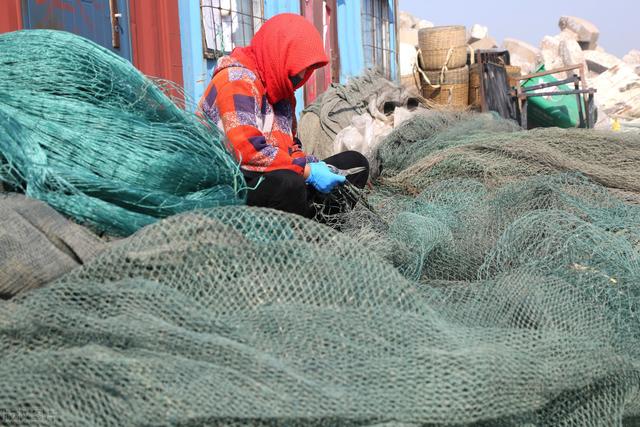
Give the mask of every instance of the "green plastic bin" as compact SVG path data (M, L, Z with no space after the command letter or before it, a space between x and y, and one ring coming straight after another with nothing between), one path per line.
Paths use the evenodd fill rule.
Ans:
M575 87L567 85L562 85L535 91L538 92L547 92L549 96L532 97L528 99L528 106L527 110L529 127L550 127L571 128L578 127L580 123L580 119L576 95L553 95L554 92L569 90L575 90ZM559 81L551 75L537 77L527 80L522 83L523 88L547 83ZM545 71L544 64L538 68L536 72L541 72ZM581 100L583 103L583 111L585 111L584 102L581 95Z

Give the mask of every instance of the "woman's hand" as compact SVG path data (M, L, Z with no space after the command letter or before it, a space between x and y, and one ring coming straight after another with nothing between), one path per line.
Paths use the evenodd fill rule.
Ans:
M306 164L309 168L309 175L306 179L306 182L311 185L319 191L323 193L329 193L338 185L342 184L347 180L344 176L334 173L325 162L314 162ZM306 173L306 166L305 171Z

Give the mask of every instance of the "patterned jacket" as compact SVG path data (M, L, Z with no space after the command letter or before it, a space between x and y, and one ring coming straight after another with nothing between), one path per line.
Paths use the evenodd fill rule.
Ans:
M216 71L200 102L200 108L227 136L244 170L256 172L266 172L282 169L291 170L301 175L307 162L318 161L315 157L306 155L302 150L301 143L296 137L295 109L289 100L284 100L272 105L268 102L264 85L254 72L232 56L226 56L219 59Z

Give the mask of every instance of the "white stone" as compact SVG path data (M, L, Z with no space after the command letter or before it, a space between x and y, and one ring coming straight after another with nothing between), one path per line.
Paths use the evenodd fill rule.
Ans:
M431 22L423 19L419 21L415 27L417 30L425 28L433 28L434 26L435 25Z
M626 120L631 120L640 118L640 78L632 66L624 63L620 63L601 74L590 82L590 86L596 88L597 92L595 96L596 102L600 108L608 115L614 118L620 118Z
M509 51L513 62L513 57L517 56L519 61L525 63L534 64L531 66L534 66L540 54L540 50L537 48L523 41L511 38L506 38L503 42L503 47ZM514 65L521 66L518 64L512 64Z
M599 109L598 114L598 116L596 124L594 125L594 129L599 130L611 130L612 125L612 121L608 115L602 110Z
M559 37L545 36L542 40L540 46L540 54L538 58L538 62L544 64L546 70L551 70L557 68L562 67L564 64L560 55L560 45L561 41Z
M596 48L600 33L597 27L593 23L581 18L569 16L562 16L559 21L559 26L562 31L567 29L573 32L577 35L577 41L580 42L582 47L588 50L592 50Z
M640 64L640 50L632 49L628 54L623 57L623 60L625 63L634 65L636 64Z
M583 52L589 71L597 73L602 73L615 66L621 63L621 60L615 56L604 52L600 52L596 50L588 50Z
M578 35L572 31L567 29L566 29L564 30L563 30L555 36L555 37L559 42L565 40L573 40L578 41Z
M559 49L561 40L557 37L549 36L544 36L540 44L540 49L541 51L548 50L553 51L551 52L559 53Z
M477 24L474 24L471 29L469 34L469 38L468 40L469 44L479 41L488 37L488 27Z
M598 77L601 73L597 73L592 71L588 71L587 74L587 78L589 82Z
M406 43L399 43L399 63L401 76L413 75L413 70L417 55L415 45L410 44Z
M406 12L402 11L401 10L398 16L398 29L400 30L405 29L409 29L414 27L414 16Z
M563 40L560 44L559 50L560 56L565 66L580 65L585 63L585 55L577 41L569 40Z
M539 63L544 64L546 70L551 70L565 66L564 63L559 53L559 50L552 50L546 49L542 50L540 56L538 60Z
M517 66L521 68L522 75L530 74L534 72L536 67L536 63L529 61L529 57L523 57L517 54L510 54L510 59L511 65Z
M482 39L474 42L470 44L471 48L475 50L481 50L492 49L498 47L498 45L495 39L491 37L486 37Z
M413 46L417 46L419 42L418 30L413 28L403 28L398 31L398 39L399 43L405 43Z

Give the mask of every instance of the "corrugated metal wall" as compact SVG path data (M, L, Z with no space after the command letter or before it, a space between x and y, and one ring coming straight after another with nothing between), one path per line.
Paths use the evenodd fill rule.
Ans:
M361 0L338 0L338 37L340 53L340 82L345 83L349 78L360 75L365 71L365 56L363 44L362 9L362 4ZM397 13L395 0L381 0L388 1L390 17L390 46L392 50L391 63L391 75L394 79L398 79L396 31Z
M21 0L2 0L2 11L0 14L0 33L15 31L23 28L21 4Z
M178 0L182 59L183 70L184 88L186 94L192 102L187 106L193 109L203 93L209 80L210 74L207 67L207 62L203 55L203 48L200 12L200 2L197 0Z
M22 0L22 13L24 28L33 29L48 29L68 31L87 38L107 49L131 61L131 37L129 25L129 0L100 0L65 2L58 0ZM111 19L118 20L118 31L114 33L114 26ZM119 18L114 17L117 12L123 17Z
M365 68L362 29L361 11L362 5L360 0L338 0L338 38L341 60L340 82L345 83L351 77L359 75L363 73Z
M300 0L264 0L264 14L267 19L281 13L300 13Z
M132 55L133 64L146 75L158 77L171 81L182 87L184 83L180 34L180 25L178 17L178 5L177 0L129 0Z
M397 16L399 12L397 9L397 0L388 0L389 4L390 18L389 16L390 26L390 46L393 51L391 58L391 76L393 80L399 81L398 59L398 47L396 33L397 35Z

